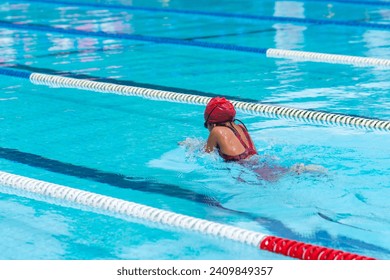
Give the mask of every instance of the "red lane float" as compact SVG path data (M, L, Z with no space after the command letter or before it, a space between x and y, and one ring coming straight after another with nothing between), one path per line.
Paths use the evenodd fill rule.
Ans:
M275 253L280 254L294 258L305 260L375 260L375 258L368 257L350 253L339 250L330 249L325 247L314 245L304 243L293 240L278 237L274 236L267 236L261 241L260 245L260 249L269 251Z

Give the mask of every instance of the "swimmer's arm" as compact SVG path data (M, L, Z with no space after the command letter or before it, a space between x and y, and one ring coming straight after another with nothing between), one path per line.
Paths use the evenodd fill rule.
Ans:
M212 152L217 145L218 141L217 134L216 135L215 130L216 129L212 130L208 138L207 142L205 146L205 151L208 153Z

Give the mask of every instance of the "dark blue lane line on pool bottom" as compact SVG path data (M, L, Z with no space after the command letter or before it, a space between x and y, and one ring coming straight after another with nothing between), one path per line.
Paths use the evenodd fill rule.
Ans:
M187 200L212 206L235 215L243 216L248 219L258 222L273 232L277 232L291 238L297 238L297 235L280 222L276 220L264 217L259 217L251 213L233 210L224 207L215 198L170 184L165 184L137 177L126 176L121 174L113 173L73 164L43 157L35 154L24 152L14 149L0 147L0 158L41 169L56 173L88 180L110 185L121 188L130 189L143 192L154 193L171 197Z
M218 94L207 92L189 89L175 87L159 85L154 84L137 82L128 80L121 80L101 77L84 74L72 73L73 72L55 70L55 69L35 67L31 66L18 64L8 65L2 68L0 62L0 75L4 75L17 77L29 79L31 73L37 73L44 74L61 76L66 77L89 80L127 86L131 86L171 92L182 93L202 96L207 97L214 97L221 96L221 94ZM228 96L230 95L222 95L228 99L244 102L257 103L261 101L249 98L242 98L238 96ZM263 104L276 104L273 102L260 102ZM16 71L11 69L17 69L23 71Z
M126 188L144 192L156 193L160 194L203 203L212 206L221 207L220 203L211 197L184 189L174 185L157 183L152 181L147 181L142 178L121 175L121 174L106 172L95 169L63 162L47 158L41 156L12 149L0 147L0 157L11 161L31 166L36 168L40 168L48 171L98 182L111 185L122 188Z
M301 18L276 16L268 16L244 14L237 13L191 10L177 9L169 8L147 7L131 6L111 4L91 3L71 3L68 1L35 0L34 0L30 0L26 2L33 2L51 4L70 5L68 6L84 7L103 8L119 10L138 11L151 13L155 12L160 13L168 13L181 15L185 16L186 15L204 16L224 18L234 19L255 20L263 21L296 23L322 25L333 25L346 26L359 27L372 28L389 29L390 27L384 24L380 24L367 22L361 22L348 20L341 20ZM385 3L384 6L388 6Z
M214 35L194 36L185 38L184 40L190 40L209 39L221 38L230 37L235 37L244 35L255 34L266 33L270 32L274 33L276 29L270 28L266 29L262 29L254 30L239 32L227 33ZM288 30L288 28L285 29Z
M91 54L105 52L109 53L110 52L120 51L124 51L127 49L134 48L139 46L143 46L146 44L144 43L141 43L137 44L131 44L131 46L123 45L118 46L114 47L110 47L104 46L106 47L92 48L85 48L76 50L68 51L49 52L45 54L35 55L30 58L41 58L52 57L65 56L69 56L75 54ZM19 61L27 59L25 57L19 56L14 59L14 61Z
M164 184L137 177L126 176L121 174L107 172L95 169L43 157L38 155L4 147L0 147L0 157L7 160L56 173L88 180L110 185L112 186L144 192L155 193L166 196L179 198L212 206L229 213L233 215L238 215L257 222L271 232L271 234L281 237L288 238L304 242L317 243L321 241L327 244L331 242L333 246L337 248L341 245L353 252L362 248L367 250L390 254L390 250L362 241L343 236L334 237L325 231L318 231L309 237L299 235L277 220L265 217L260 217L251 213L226 208L219 203L215 198L188 190L175 185L168 184ZM322 214L318 216L333 223L332 219Z
M67 29L55 27L44 25L35 24L17 23L5 21L0 21L0 27L5 28L24 30L32 30L42 32L49 32L74 35L98 37L102 37L106 38L130 40L148 42L162 44L166 44L197 47L214 49L234 51L239 52L252 53L265 54L268 49L260 48L250 47L227 44L215 43L199 41L195 41L173 38L142 35L132 34L127 34L109 33L101 31L92 32L74 29Z

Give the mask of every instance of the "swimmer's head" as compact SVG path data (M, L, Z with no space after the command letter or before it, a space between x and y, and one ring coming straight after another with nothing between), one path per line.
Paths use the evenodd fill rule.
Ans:
M233 121L235 117L236 113L235 109L232 103L224 98L218 97L213 97L208 103L205 110L204 115L205 122L204 125L207 128L209 124L224 123L224 122Z

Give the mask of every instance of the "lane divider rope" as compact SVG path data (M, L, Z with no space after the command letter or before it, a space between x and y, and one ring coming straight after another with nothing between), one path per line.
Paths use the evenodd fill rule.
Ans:
M109 33L101 31L94 32L74 29L67 29L49 26L37 25L22 23L16 23L0 21L0 27L10 28L12 29L33 30L45 32L51 32L84 36L89 36L111 38L137 41L150 42L161 44L167 44L215 49L249 53L263 54L267 56L265 57L296 59L328 63L353 65L356 66L369 66L390 67L390 59L378 58L333 54L322 53L302 51L285 50L281 49L251 47L227 44L216 43L201 41L179 39L154 36L149 36L133 34L125 34Z
M0 171L0 185L12 190L16 190L18 195L24 196L19 192L26 192L43 196L43 201L46 198L62 200L77 205L99 210L108 215L114 215L125 216L172 227L179 228L204 234L236 241L256 247L260 249L295 258L302 259L324 259L329 260L333 259L346 260L373 260L374 258L359 255L296 241L268 235L231 226L168 211L99 194L73 188Z
M390 121L373 119L330 113L293 108L279 106L266 104L245 102L232 100L231 101L237 109L250 114L264 116L270 118L281 118L291 120L297 120L313 124L330 125L336 125L362 129L376 130L390 132ZM79 89L128 96L137 96L155 100L160 100L181 103L202 105L206 105L211 98L202 96L143 88L131 86L127 86L101 82L71 78L37 73L30 74L30 80L33 84L54 87L76 88Z
M75 88L84 90L128 96L136 96L154 100L160 100L180 103L202 105L206 105L211 97L166 91L123 85L64 77L60 76L36 73L31 73L24 71L18 71L0 67L0 75L4 75L28 79L34 84L52 87ZM339 126L358 129L365 129L386 132L390 132L390 121L386 120L373 119L362 117L308 110L280 106L267 104L247 102L231 100L235 107L240 110L249 114L258 115L269 118L277 118L304 122L312 124Z
M296 59L317 62L322 62L342 64L349 64L357 66L379 66L390 67L390 59L384 59L367 57L363 57L346 55L342 55L322 53L304 51L300 51L277 49L269 48L266 52L267 57L277 58L281 58Z

